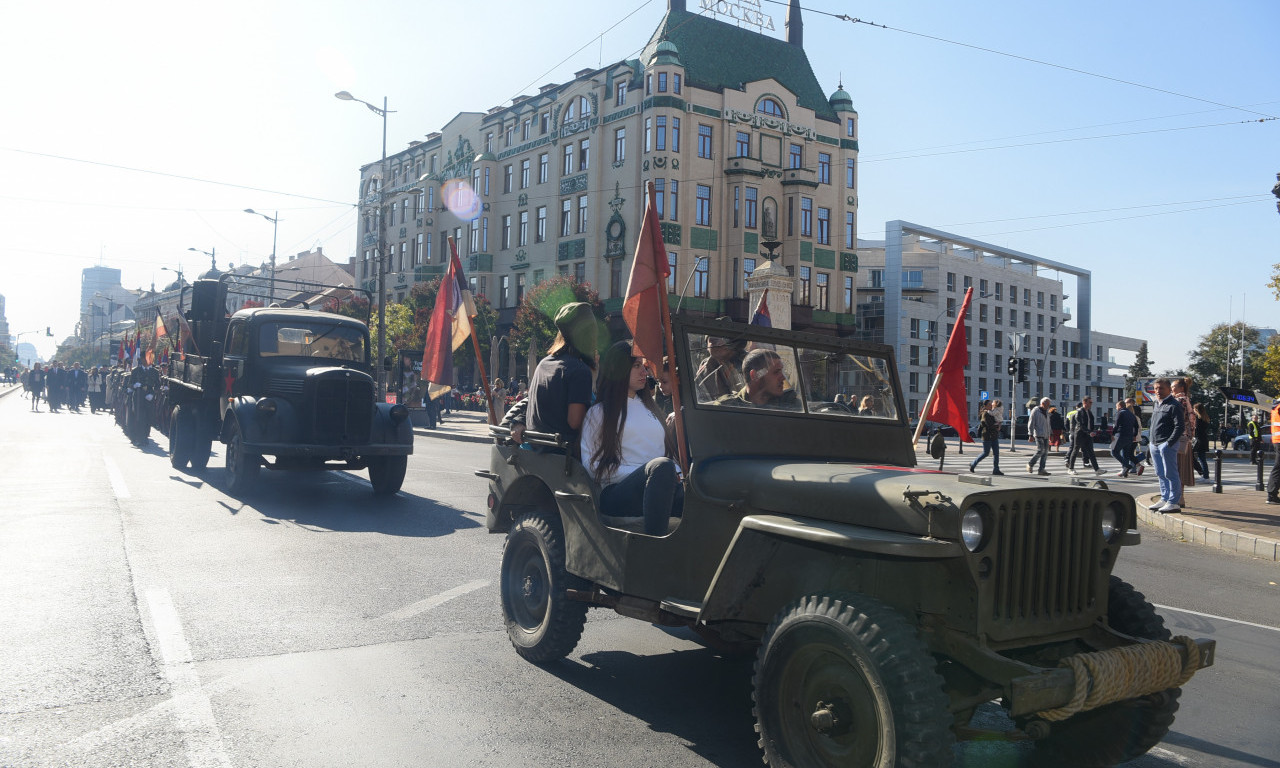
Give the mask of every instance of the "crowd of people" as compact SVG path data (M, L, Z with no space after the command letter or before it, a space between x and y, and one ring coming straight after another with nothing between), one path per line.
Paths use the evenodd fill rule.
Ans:
M86 371L78 361L68 366L55 360L46 366L35 362L30 369L21 372L16 377L23 387L24 396L29 399L32 412L39 412L42 400L50 412L57 413L64 411L79 412L86 404L94 414L105 407L104 399L108 368L95 366Z
M1184 501L1184 488L1210 479L1208 457L1211 421L1203 404L1191 402L1192 383L1188 377L1155 379L1155 394L1147 434L1143 434L1142 415L1133 396L1115 402L1110 453L1120 465L1119 476L1142 475L1147 465L1154 468L1160 497L1147 507L1159 513L1178 512ZM1025 467L1027 474L1050 475L1046 465L1049 454L1058 452L1063 433L1070 443L1063 461L1069 475L1079 475L1076 463L1100 476L1107 473L1100 468L1094 450L1094 436L1099 433L1092 397L1085 396L1071 412L1061 416L1048 397L1027 402L1028 433L1036 448ZM988 456L992 457L993 475L1001 475L999 460L1003 404L999 399L980 404L978 432L984 451L970 463L969 471L974 473ZM1280 504L1280 471L1273 469L1266 503ZM1248 426L1255 464L1262 442L1256 415Z

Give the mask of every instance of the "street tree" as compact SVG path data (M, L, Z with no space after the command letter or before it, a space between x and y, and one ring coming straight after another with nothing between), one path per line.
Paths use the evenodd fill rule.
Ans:
M431 281L415 284L404 304L412 311L412 345L407 345L401 348L423 349L432 311L434 308L442 278L437 278ZM481 352L487 361L493 333L497 326L497 313L484 295L472 296L477 313L474 323ZM455 350L453 360L455 367L461 370L469 370L474 364L475 356L474 345L468 342Z
M1134 361L1130 366L1125 377L1125 390L1128 395L1134 395L1137 389L1137 380L1152 376L1151 362L1147 342L1143 341L1138 350Z
M1230 324L1221 323L1214 326L1200 338L1199 346L1189 352L1190 371L1210 386L1224 386L1229 380L1233 386L1251 389L1261 386L1263 377L1263 348L1260 344L1258 330L1242 322ZM1240 364L1243 353L1243 370Z
M1263 361L1262 388L1265 393L1275 396L1280 393L1280 334L1271 337L1262 357Z

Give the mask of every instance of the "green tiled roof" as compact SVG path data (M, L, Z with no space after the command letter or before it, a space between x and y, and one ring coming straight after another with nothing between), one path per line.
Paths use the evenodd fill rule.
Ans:
M649 62L659 43L667 39L677 46L687 83L709 90L722 91L726 88L741 90L745 83L771 78L775 79L795 94L800 105L814 111L819 118L835 122L839 121L816 78L803 48L735 25L682 10L673 9L668 11L641 55L641 62Z

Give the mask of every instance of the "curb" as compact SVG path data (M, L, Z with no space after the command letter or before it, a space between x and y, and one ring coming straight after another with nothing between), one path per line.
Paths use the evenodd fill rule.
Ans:
M0 391L0 399L10 394L15 391L19 391L23 389L21 385L10 385L9 388Z
M1144 504L1139 502L1137 510L1139 520L1182 540L1218 549L1256 557L1275 562L1280 559L1280 541L1239 532L1224 527L1194 522L1176 514L1159 514L1146 509Z
M414 428L413 432L415 436L423 436L446 440L477 443L492 443L492 438L484 436L453 432L443 432L435 429L419 428Z

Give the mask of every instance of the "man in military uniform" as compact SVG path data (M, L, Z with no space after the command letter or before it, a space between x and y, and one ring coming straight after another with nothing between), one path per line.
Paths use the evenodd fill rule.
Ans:
M160 387L160 378L158 370L148 362L131 370L128 379L128 414L126 418L126 431L133 442L141 442L149 431L152 420L153 403Z

